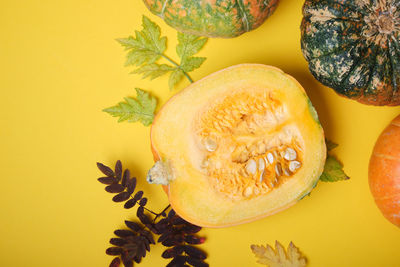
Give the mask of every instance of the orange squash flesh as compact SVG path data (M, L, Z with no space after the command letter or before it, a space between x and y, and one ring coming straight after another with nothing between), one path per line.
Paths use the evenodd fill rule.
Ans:
M369 164L369 184L371 192L379 209L380 209L385 218L400 228L400 114L389 124L379 137L375 145Z
M326 154L324 135L316 113L302 87L296 80L274 67L257 64L242 64L219 71L191 85L170 99L158 113L152 125L151 134L152 149L156 161L165 164L169 179L168 185L164 186L173 209L182 217L191 223L205 227L226 227L248 222L274 214L291 206L310 192L316 184L323 170ZM148 179L153 182L159 178L154 170Z

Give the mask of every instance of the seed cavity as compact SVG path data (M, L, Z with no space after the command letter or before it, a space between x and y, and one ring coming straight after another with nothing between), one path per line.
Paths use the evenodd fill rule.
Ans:
M228 198L235 200L254 197L257 195L266 194L280 186L293 177L301 166L303 151L303 144L300 132L297 125L293 124L288 115L288 108L276 96L273 91L261 90L249 96L248 92L243 91L227 96L219 101L205 106L193 124L200 140L195 144L202 144L200 149L204 152L203 159L199 159L199 166L207 175L214 189Z
M297 172L301 165L301 158L296 146L293 143L288 145L281 145L277 147L269 149L261 154L254 150L250 153L251 148L258 150L258 146L255 147L253 144L239 145L236 147L229 146L231 153L241 152L242 161L237 161L236 163L239 169L226 169L222 161L213 161L213 173L218 181L222 176L229 175L229 184L235 187L231 189L235 194L239 194L243 197L248 198L260 194L266 193L278 187ZM213 154L206 158L208 163ZM249 186L243 186L242 184L252 184ZM207 166L205 161L202 166ZM222 182L219 186L223 186ZM288 160L290 159L297 159L295 160Z

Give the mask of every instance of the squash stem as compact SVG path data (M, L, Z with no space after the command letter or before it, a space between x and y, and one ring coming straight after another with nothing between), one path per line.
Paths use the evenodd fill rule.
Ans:
M163 54L161 54L161 56L171 63L178 68L181 69L179 64L178 64L170 58L167 56ZM189 83L193 83L194 82L192 78L184 71L182 69L182 71L187 79L191 82Z

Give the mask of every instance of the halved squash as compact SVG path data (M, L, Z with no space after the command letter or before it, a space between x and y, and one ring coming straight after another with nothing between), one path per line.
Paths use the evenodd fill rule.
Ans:
M326 156L326 148L323 130L320 124L315 110L301 85L293 78L274 67L257 64L242 64L219 71L191 85L170 99L157 115L151 129L151 139L153 152L157 161L148 174L147 180L151 183L165 184L171 206L179 215L191 223L205 227L226 227L252 221L276 213L294 204L310 192L316 184L323 170Z

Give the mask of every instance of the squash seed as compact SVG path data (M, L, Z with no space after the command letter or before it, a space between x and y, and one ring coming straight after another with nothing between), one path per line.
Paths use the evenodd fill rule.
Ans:
M260 154L265 153L266 147L267 146L263 143L260 143L258 146L258 153Z
M245 197L248 197L252 195L253 191L253 190L252 186L247 187L244 191L244 193L243 193Z
M291 174L289 170L285 168L284 167L283 172L285 176L290 176Z
M271 165L274 161L274 155L273 157L272 153L268 153L267 156L268 161Z
M285 150L284 157L285 159L289 161L295 160L297 156L297 154L295 150L289 147Z
M276 173L278 177L282 175L282 168L280 163L278 162L275 166L275 173Z
M260 175L259 181L262 182L263 180L264 170L263 170Z
M209 152L213 152L217 149L217 145L216 141L210 138L207 138L205 141L205 147Z
M296 170L300 168L301 164L299 161L291 161L289 164L289 169L291 172L295 172Z
M258 167L259 171L263 171L265 168L265 162L263 158L259 158L258 163Z
M246 171L249 173L254 175L257 171L257 166L256 162L252 159L251 159L247 162L246 167Z

